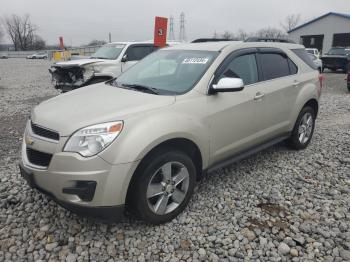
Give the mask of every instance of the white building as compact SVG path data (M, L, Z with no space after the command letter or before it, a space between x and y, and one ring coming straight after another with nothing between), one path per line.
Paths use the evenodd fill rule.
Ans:
M301 43L307 48L316 48L324 54L332 47L337 46L350 47L350 14L346 14L330 12L324 15L314 19L297 27L293 29L288 32L289 38L297 43Z

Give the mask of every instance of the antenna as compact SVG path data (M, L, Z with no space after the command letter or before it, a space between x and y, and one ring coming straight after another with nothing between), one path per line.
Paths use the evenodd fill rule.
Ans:
M171 14L169 21L170 19L169 28L169 40L175 40L174 25L174 18Z
M183 11L180 15L180 28L179 41L183 42L186 41L185 26L185 15Z

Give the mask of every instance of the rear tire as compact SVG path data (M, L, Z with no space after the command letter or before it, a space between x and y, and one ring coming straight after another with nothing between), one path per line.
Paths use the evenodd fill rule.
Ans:
M315 119L316 115L315 111L312 107L308 106L307 106L303 108L299 114L291 135L289 139L288 138L287 143L290 148L298 150L306 148L310 142L312 138L315 126Z
M136 179L132 186L128 197L133 213L142 219L153 224L160 224L170 221L183 211L187 205L193 193L196 179L196 169L194 164L190 157L182 152L169 150L161 150L147 157L140 166L135 173Z

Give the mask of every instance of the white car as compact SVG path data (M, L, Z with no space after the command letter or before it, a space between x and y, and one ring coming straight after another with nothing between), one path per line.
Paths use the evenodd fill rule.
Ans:
M38 52L40 53L31 54L33 55L29 55L25 58L30 59L47 59L48 57L47 53L45 52Z
M310 54L314 55L318 58L320 58L320 51L319 53L318 49L314 48L306 48L306 51Z
M143 58L157 49L152 42L146 42L116 42L107 44L98 49L89 59L81 59L55 63L49 70L56 89L60 89L63 93L74 89L93 84L106 81L119 76L123 72Z
M0 54L0 59L8 59L8 54L7 53L4 53Z
M319 71L320 72L322 72L323 66L322 60L318 58L318 57L314 55L309 53L308 55L309 55L312 60Z

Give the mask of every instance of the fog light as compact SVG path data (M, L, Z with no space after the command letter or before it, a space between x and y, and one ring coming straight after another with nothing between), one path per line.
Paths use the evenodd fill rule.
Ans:
M76 185L73 187L69 187L63 188L62 192L66 194L77 195L81 200L86 201L92 201L95 191L97 183L94 181L76 181Z

